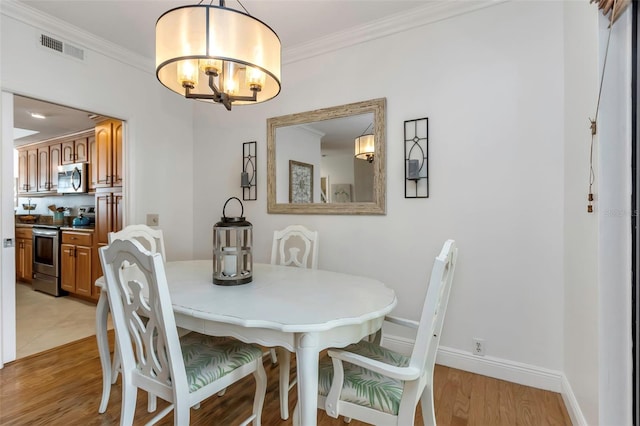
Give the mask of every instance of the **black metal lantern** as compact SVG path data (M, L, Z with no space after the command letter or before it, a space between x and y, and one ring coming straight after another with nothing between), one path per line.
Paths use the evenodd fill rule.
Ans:
M220 222L216 223L213 228L213 283L230 286L244 284L251 282L253 265L252 252L253 237L252 232L252 224L243 218L243 204L237 197L231 197L225 203L223 209L223 215ZM234 199L241 204L241 213L239 217L227 217L225 213L227 204Z

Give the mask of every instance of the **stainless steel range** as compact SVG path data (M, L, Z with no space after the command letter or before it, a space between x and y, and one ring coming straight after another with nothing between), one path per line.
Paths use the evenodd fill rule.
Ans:
M37 225L33 227L33 270L32 289L56 296L68 294L60 288L60 237L61 235L60 226L52 225Z

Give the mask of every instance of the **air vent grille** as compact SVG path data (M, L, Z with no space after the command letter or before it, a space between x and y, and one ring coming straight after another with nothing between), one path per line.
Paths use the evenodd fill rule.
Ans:
M85 53L83 49L64 41L45 34L40 34L39 41L39 45L43 48L63 54L79 60L84 61Z
M53 38L44 34L41 34L40 39L40 44L45 47L55 50L61 53L63 52L63 42L59 40Z

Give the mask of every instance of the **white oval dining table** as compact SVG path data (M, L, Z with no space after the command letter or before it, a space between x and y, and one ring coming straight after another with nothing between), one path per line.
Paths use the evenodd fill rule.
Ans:
M330 347L344 347L380 330L384 318L397 304L395 292L379 281L371 278L317 269L309 269L254 263L252 283L234 286L220 286L212 283L213 264L211 260L166 262L165 269L177 326L200 333L217 336L231 336L245 342L271 347L282 347L296 354L297 362L299 425L310 426L317 425L318 360L320 351ZM102 276L95 283L103 289L96 309L96 331L103 376L103 393L99 411L104 412L107 406L111 385L111 372L110 353L107 336L108 299Z

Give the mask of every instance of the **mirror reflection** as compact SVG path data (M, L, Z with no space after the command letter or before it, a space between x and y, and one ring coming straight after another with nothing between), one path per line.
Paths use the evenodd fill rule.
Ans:
M384 214L385 206L384 110L385 99L379 99L352 104L268 119L268 213L377 214Z

